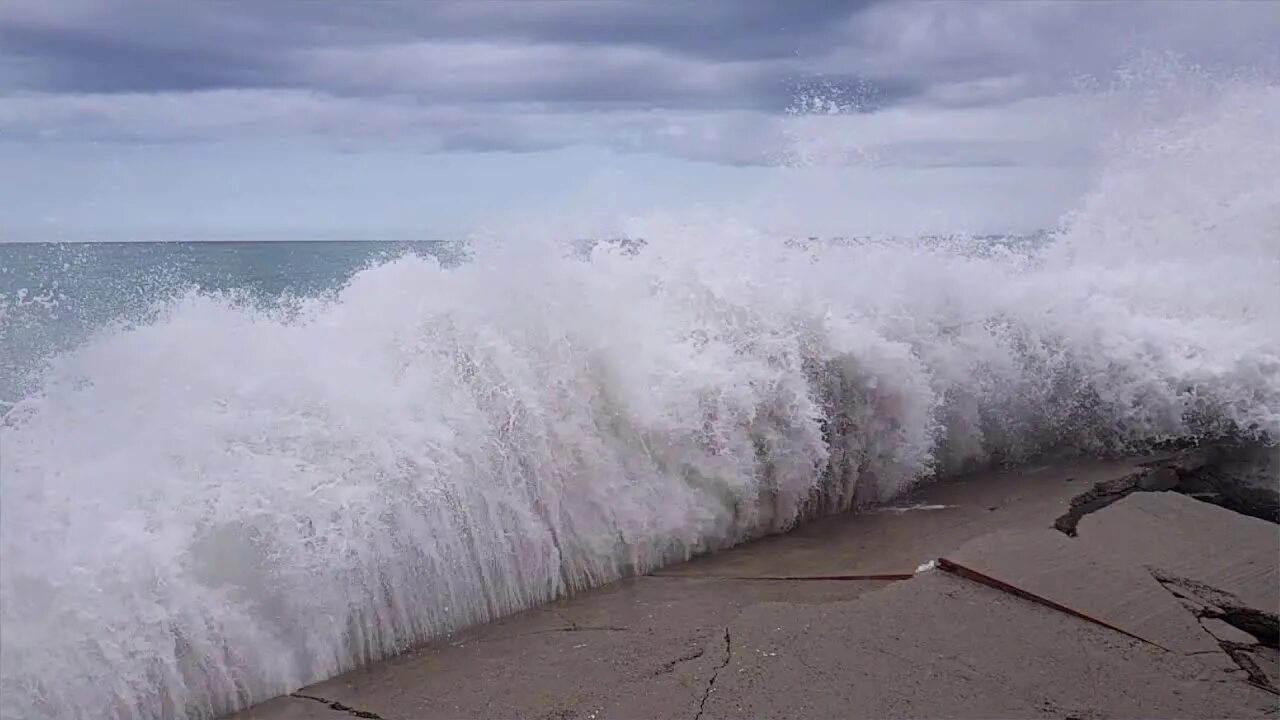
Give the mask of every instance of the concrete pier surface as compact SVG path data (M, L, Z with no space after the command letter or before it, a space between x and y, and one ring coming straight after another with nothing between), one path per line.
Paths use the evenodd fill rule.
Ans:
M1201 455L1157 460L1063 464L935 483L887 508L821 520L783 535L616 583L454 635L408 654L324 681L234 715L235 720L303 720L467 718L685 718L699 720L718 718L1211 718L1280 717L1280 630L1280 530L1266 505L1247 514L1214 492Z

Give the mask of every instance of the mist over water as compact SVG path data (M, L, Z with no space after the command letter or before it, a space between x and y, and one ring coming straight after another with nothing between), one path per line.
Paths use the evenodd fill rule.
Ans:
M1005 244L976 240L782 242L735 221L634 220L621 229L644 245L599 244L585 253L517 235L474 244L469 261L447 268L434 258L410 254L360 271L338 290L277 306L194 290L163 301L143 322L106 327L51 360L33 392L6 412L0 441L0 623L0 700L5 718L214 717L460 628L580 589L790 527L807 518L889 498L932 476L1054 452L1100 454L1223 434L1277 438L1280 421L1280 88L1233 80L1158 124L1118 138L1092 189L1044 242Z

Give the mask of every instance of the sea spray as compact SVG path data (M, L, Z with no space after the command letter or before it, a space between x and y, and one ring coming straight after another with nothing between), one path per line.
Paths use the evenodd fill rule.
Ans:
M1275 438L1280 430L1280 191L1275 176L1280 93L1273 85L1238 83L1218 90L1213 101L1130 142L1063 226L1041 242L1007 249L968 240L786 243L738 224L639 220L626 230L644 244L600 243L584 252L516 236L476 246L469 261L448 269L432 258L407 256L361 271L336 294L271 308L224 295L189 292L158 306L145 322L107 327L49 363L36 391L7 411L0 437L0 701L4 718L213 717L461 628L567 593L787 528L806 518L892 497L933 474L1064 450L1097 454L1228 433Z

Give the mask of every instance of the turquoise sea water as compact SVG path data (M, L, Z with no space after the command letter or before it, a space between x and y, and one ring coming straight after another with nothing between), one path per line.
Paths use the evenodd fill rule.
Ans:
M363 267L408 253L431 255L448 260L457 256L456 245L445 242L388 242L362 241L284 242L223 241L197 242L0 243L0 401L12 402L35 387L33 375L45 360L75 346L95 330L112 323L136 323L154 316L168 301L184 293L234 294L244 301L271 304L288 297L311 297L333 291Z

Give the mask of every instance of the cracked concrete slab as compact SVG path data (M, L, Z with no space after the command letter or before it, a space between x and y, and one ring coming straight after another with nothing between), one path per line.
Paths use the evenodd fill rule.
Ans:
M1107 557L1117 564L1151 567L1169 574L1193 580L1231 594L1250 607L1276 612L1280 605L1280 526L1244 515L1172 492L1141 492L1132 494L1104 509L1081 519L1077 541L1093 553Z
M786 601L796 607L849 599L888 586L888 582L808 581L804 582L642 577L627 580L463 633L364 670L354 671L299 691L394 720L475 717L569 718L596 713L597 718L694 717L717 667L723 661L726 625L744 608L763 602Z
M1265 717L1275 706L1276 696L1217 674L1189 657L1163 651L1079 619L945 573L930 572L855 600L796 608L785 603L761 605L743 611L730 627L734 640L733 661L721 672L704 718L955 717Z
M1172 574L1152 567L1151 574L1172 594L1179 598L1188 609L1199 618L1218 619L1248 635L1256 643L1271 647L1280 647L1280 614L1273 611L1251 607L1234 595L1200 582Z
M1217 641L1206 635L1196 618L1143 567L1115 562L1055 530L1039 529L994 533L971 541L952 553L947 558L1054 601L1126 631L1169 650L1184 654L1218 652L1218 659L1207 653L1201 660L1219 667L1236 667L1220 651Z

